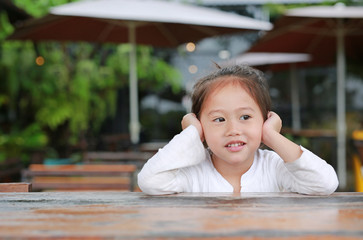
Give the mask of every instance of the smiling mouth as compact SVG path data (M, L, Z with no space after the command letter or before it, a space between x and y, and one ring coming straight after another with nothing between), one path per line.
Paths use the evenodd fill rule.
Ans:
M237 147L245 145L245 143L239 142L240 143L234 143L228 144L225 146L229 148L236 147Z

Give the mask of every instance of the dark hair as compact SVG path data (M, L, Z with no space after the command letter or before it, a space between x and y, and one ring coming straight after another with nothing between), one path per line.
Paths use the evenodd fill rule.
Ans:
M271 110L271 99L270 97L267 83L263 73L258 70L246 65L236 65L224 67L219 67L217 64L218 69L210 74L198 80L193 89L192 98L192 111L199 119L201 110L203 106L205 100L212 90L218 87L232 83L240 84L246 90L259 106L262 113L264 119L266 120L268 112ZM235 78L224 79L220 79L226 76L234 77Z

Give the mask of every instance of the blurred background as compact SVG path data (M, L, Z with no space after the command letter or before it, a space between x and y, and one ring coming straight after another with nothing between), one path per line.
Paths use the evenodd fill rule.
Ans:
M172 48L137 45L137 65L140 130L139 142L135 143L130 140L129 69L130 44L48 41L42 42L6 40L22 21L45 16L50 8L75 1L67 0L0 0L0 182L18 181L22 169L33 163L41 163L52 161L75 163L81 162L85 152L94 151L102 151L119 152L138 151L151 147L148 151L154 152L181 131L180 121L183 115L190 111L191 104L189 95L196 80L214 69L214 62L222 64L230 60L234 61L253 46L267 31L251 31L208 38L195 42L186 43ZM335 58L330 63L318 64L295 65L293 73L298 80L300 122L297 130L293 123L293 112L291 83L292 69L290 63L283 67L277 67L272 64L260 63L255 66L264 71L269 82L274 111L280 115L283 121L283 134L310 149L337 168L336 143L336 86L337 85ZM335 5L338 1L348 6L362 6L363 2L358 0L335 1L303 0L276 0L272 1L254 0L188 0L178 2L223 10L274 24L288 9L320 5ZM351 158L356 150L351 138L352 132L363 128L363 56L357 59L346 59L346 147L347 184L340 190L355 191L353 168Z

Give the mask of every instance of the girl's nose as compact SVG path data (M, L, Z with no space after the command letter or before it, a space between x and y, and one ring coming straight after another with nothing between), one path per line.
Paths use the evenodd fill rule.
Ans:
M242 132L241 128L237 121L231 120L227 122L227 126L225 127L227 127L226 132L227 136L231 136L240 135Z

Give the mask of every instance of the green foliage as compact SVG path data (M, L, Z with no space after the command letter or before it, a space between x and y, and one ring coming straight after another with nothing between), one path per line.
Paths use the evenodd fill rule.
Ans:
M181 76L180 72L161 59L153 56L153 50L151 47L143 46L137 46L137 72L139 83L139 90L152 89L156 91L163 89L167 85L171 86L173 92L176 93L181 90ZM117 47L116 53L108 58L106 65L110 67L115 70L117 76L120 80L120 84L124 86L128 84L129 60L130 44L122 44Z
M44 128L54 131L61 125L68 123L71 134L70 142L75 141L75 139L80 133L89 129L89 124L93 122L93 129L96 130L105 118L115 113L115 105L116 93L118 85L111 69L97 65L97 62L88 58L88 56L77 56L72 60L59 44L42 44L40 49L44 51L45 64L38 67L35 63L36 54L31 44L25 44L21 46L6 42L3 55L8 57L3 62L3 71L7 72L4 82L8 84L4 92L0 95L0 99L4 106L14 110L18 109L20 115L24 115L28 118L27 113L31 110L30 117ZM93 48L84 47L80 46L83 50L81 55L85 55L86 48L88 48L89 53Z
M14 28L13 27L9 22L7 15L3 12L0 12L0 41L4 39L8 36L8 34L12 32Z
M71 2L75 2L79 0L13 0L16 5L21 8L26 10L29 14L35 17L40 17L48 13L50 7L68 3Z
M0 99L0 159L12 156L19 156L29 150L41 147L46 147L52 151L76 144L85 133L92 132L97 135L101 125L107 117L113 117L116 111L117 90L128 86L129 60L130 45L124 44L119 46L106 44L101 46L88 43L59 43L53 42L37 43L36 47L32 42L27 41L21 42L4 40L13 30L6 15L0 14L0 26L2 30L0 36L0 74L1 78ZM139 88L155 91L171 86L174 92L178 92L181 87L181 77L179 72L161 59L153 56L153 49L149 47L137 47ZM69 2L69 0L38 1L28 0L15 0L17 5L36 17L42 16L48 12L49 7ZM40 54L44 59L44 65L37 64L35 60ZM34 144L29 144L28 140Z
M37 123L33 123L24 129L20 130L16 129L12 129L11 133L4 134L0 130L0 162L8 158L20 158L24 160L28 160L29 158L26 151L40 149L47 145L48 139Z

